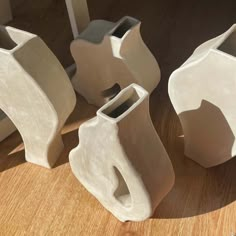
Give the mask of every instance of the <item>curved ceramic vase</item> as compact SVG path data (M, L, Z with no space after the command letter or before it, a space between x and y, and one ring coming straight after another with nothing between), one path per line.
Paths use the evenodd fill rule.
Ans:
M235 140L236 132L236 104L235 106L236 95L236 24L225 33L203 44L195 50L192 56L178 69L171 75L169 82L169 94L174 107L180 119L183 128L185 141L185 154L192 159L205 167L211 167L223 163L236 155L236 144Z
M120 92L120 90L133 83L139 84L151 93L160 81L160 70L157 62L143 41L140 34L140 22L133 18L129 17L125 17L116 23L100 20L92 21L84 32L76 39L71 43L71 52L78 69L72 80L73 85L76 91L85 97L88 102L99 107L103 105Z
M79 130L79 134L80 144L69 154L70 164L73 172L80 182L100 201L103 206L117 217L120 221L139 221L144 220L151 216L156 207L173 186L174 180L174 174L171 162L152 124L149 113L149 97L147 92L138 85L133 84L123 90L112 100L105 105L98 111L96 117L84 123Z
M26 160L33 163L46 167L52 167L59 155L63 147L60 131L65 122L75 105L76 99L73 88L63 68L52 52L48 48L42 40L37 36L14 28L0 26L0 58L1 62L0 67L0 107L13 122L21 134L25 147Z

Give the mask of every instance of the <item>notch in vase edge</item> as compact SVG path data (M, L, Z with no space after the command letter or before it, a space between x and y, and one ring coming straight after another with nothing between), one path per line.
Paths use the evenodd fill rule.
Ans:
M143 88L140 86L136 84L132 84L120 91L120 93L97 111L97 116L99 116L106 119L111 121L118 122L121 120L128 114L133 110L146 99L149 95L147 91Z
M5 51L12 52L23 45L28 41L33 38L37 36L28 32L12 27L8 26L0 25L0 50ZM1 45L1 37L5 37L4 41L4 46Z

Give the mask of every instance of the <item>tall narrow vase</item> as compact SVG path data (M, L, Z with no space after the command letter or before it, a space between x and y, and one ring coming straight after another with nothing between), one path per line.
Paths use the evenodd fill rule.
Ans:
M149 97L147 92L138 85L133 84L120 92L116 97L101 108L97 113L96 117L84 123L79 130L79 136L80 142L78 147L71 151L70 156L70 164L73 172L78 179L101 203L104 207L115 215L120 221L139 221L144 220L151 216L156 207L169 191L172 187L174 182L174 174L171 162L153 126L149 113Z
M74 38L77 38L79 34L79 32L83 31L88 25L90 21L89 13L88 9L87 0L65 0L69 17L72 31Z
M97 106L100 107L106 103L120 92L120 90L133 83L139 84L143 87L150 93L154 90L160 80L160 70L157 62L141 38L140 29L141 22L131 17L125 17L116 23L100 20L92 21L87 28L81 35L72 42L71 47L71 52L77 67L77 71L72 80L73 85L76 91L85 97L88 102Z
M0 31L0 107L13 122L20 133L24 142L26 159L27 161L47 167L52 167L56 161L63 147L60 131L65 122L75 105L76 99L72 86L63 68L54 55L45 44L38 36L14 28L1 26Z
M196 49L191 57L178 69L172 74L169 83L169 94L174 107L180 119L184 131L185 147L185 154L192 159L205 167L211 167L222 163L230 159L236 155L236 144L235 140L236 132L236 107L235 103L236 99L236 24L223 34L203 44Z

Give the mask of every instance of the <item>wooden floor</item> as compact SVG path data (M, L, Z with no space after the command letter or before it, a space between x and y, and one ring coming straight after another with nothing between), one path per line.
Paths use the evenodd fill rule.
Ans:
M167 84L170 74L184 62L199 44L227 30L236 20L236 0L230 0L221 1L215 0L151 0L147 1L137 0L88 0L90 11L92 19L103 18L109 20L117 20L124 15L131 15L142 20L142 34L145 41L156 57L160 65L162 73L162 81L151 97L150 105L151 115L156 129L172 161L176 175L176 182L173 189L158 207L153 217L145 222L135 223L130 222L122 223L117 220L101 206L97 200L85 190L72 174L68 161L68 152L78 144L77 130L81 123L94 116L96 109L88 104L79 96L76 108L63 130L63 137L65 148L55 168L50 170L25 162L23 145L19 133L15 133L0 144L0 235L77 235L82 236L97 235L106 236L117 235L124 236L163 235L230 236L236 234L236 159L211 169L205 169L185 157L183 153L183 141L181 127L167 94ZM72 38L64 0L12 0L14 20L8 24L37 34L41 36L61 61L65 67L73 63L69 51L69 44Z

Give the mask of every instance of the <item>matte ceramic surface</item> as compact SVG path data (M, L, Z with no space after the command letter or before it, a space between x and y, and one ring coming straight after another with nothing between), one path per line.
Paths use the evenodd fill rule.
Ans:
M76 91L85 97L89 103L100 107L106 103L120 92L120 90L133 83L139 84L143 87L150 93L154 90L160 80L160 70L156 60L142 40L140 33L140 21L130 17L125 17L116 23L100 20L92 21L86 29L79 37L72 42L71 47L71 52L77 67L77 71L72 80L73 85Z
M151 216L156 207L169 191L172 187L174 182L174 174L171 162L156 132L151 120L149 113L149 95L144 89L137 85L133 84L123 90L112 100L105 105L98 111L96 117L82 124L79 130L79 136L80 144L69 154L70 164L73 172L78 179L87 189L91 193L100 201L102 205L121 221L139 221L144 220Z
M211 167L222 163L230 159L236 155L236 144L235 140L236 132L236 104L235 106L236 97L236 25L233 25L230 29L223 34L203 44L196 49L191 57L178 69L171 75L169 82L169 94L174 107L180 119L184 131L185 147L185 154L192 159L205 167Z
M13 122L19 131L24 142L26 159L28 161L48 168L53 166L63 148L63 144L60 132L64 123L75 106L76 98L71 84L63 68L52 52L48 48L42 40L37 36L14 28L1 26L0 29L0 58L1 62L0 67L0 107Z
M15 126L5 113L1 110L0 111L0 142L7 138L9 136L17 130L17 128ZM73 74L74 75L76 69L74 64L66 69L67 74L69 78L72 78Z
M12 13L11 11L10 0L0 0L0 24L4 24L8 22L12 19Z
M66 0L66 4L70 21L71 26L74 38L76 38L79 34L79 32L82 32L88 25L90 21L89 13L88 9L87 0Z

